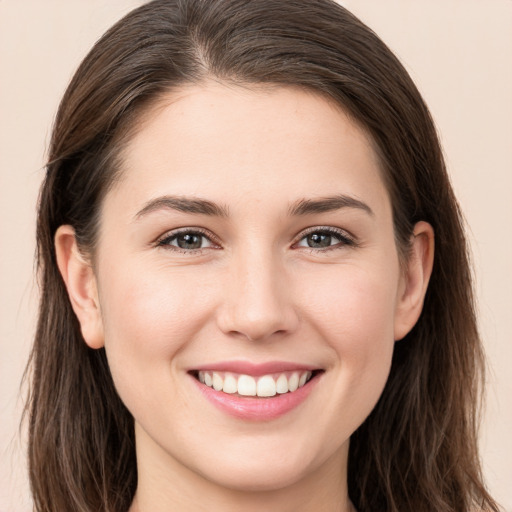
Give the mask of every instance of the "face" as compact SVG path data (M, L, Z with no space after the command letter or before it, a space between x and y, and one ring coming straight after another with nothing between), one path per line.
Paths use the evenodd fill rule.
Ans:
M346 464L349 438L375 406L387 379L395 340L405 334L415 321L408 308L412 286L406 272L401 272L394 239L391 206L369 138L339 108L315 94L287 88L249 89L208 84L171 93L147 114L123 155L122 178L104 199L92 288L99 316L90 326L79 314L85 339L92 346L105 346L113 378L121 398L135 418L138 463L155 471L188 474L231 489L279 489Z

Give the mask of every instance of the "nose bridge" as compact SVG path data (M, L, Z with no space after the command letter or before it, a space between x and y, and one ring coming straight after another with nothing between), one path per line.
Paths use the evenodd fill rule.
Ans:
M221 323L221 329L227 333L236 333L252 340L261 340L267 338L276 333L286 333L294 330L298 320L291 299L287 282L286 273L282 267L282 263L271 247L253 246L234 255L229 280L228 288L222 308Z

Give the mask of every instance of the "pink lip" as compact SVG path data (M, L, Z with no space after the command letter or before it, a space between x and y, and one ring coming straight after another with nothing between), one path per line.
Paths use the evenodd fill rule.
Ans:
M213 363L193 368L191 371L212 371L229 372L254 376L259 376L290 371L311 371L321 369L314 366L282 361L275 361L257 364L245 361L225 361L223 362Z
M280 417L291 411L304 402L319 380L322 375L316 375L302 387L293 392L266 398L250 397L244 397L237 395L228 394L221 391L217 391L212 388L201 383L194 377L190 375L198 389L205 398L216 407L222 411L235 418L249 421L269 421ZM217 365L215 368L221 371ZM235 371L233 370L221 370L224 371Z

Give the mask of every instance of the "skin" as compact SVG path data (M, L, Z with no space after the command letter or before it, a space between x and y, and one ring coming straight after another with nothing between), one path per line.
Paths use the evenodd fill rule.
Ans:
M412 328L420 313L432 265L433 237L431 226L422 222L415 226L409 260L401 268L394 239L391 206L375 154L365 133L336 106L318 95L291 88L241 88L209 83L171 92L147 113L123 154L122 178L105 198L101 214L101 228L93 266L77 249L72 226L61 226L56 235L57 258L86 342L92 348L105 347L117 391L135 419L139 484L131 511L215 510L352 511L346 485L349 438L375 406L388 377L394 343ZM247 421L229 416L204 399L187 371L200 365L236 359L258 363L277 360L313 365L324 370L305 402L283 416L266 422ZM165 206L140 213L150 201L166 195L208 200L224 210L223 216L183 212ZM368 208L347 206L328 211L290 216L290 208L302 200L316 200L342 194L363 203ZM200 228L206 233L201 250L178 249L173 229ZM326 248L308 247L307 233L329 227L339 231Z

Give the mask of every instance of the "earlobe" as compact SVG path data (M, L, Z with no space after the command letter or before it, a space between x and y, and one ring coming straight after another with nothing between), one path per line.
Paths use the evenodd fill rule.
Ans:
M64 281L72 307L80 323L81 331L85 341L90 348L97 349L104 346L103 326L97 288L96 279L92 266L81 253L77 244L73 227L68 225L58 227L54 240L58 267Z
M431 225L422 221L415 225L413 232L409 257L402 277L402 281L397 299L397 305L395 313L395 340L402 339L413 328L420 316L423 306L425 296L432 271L434 258L434 232Z

